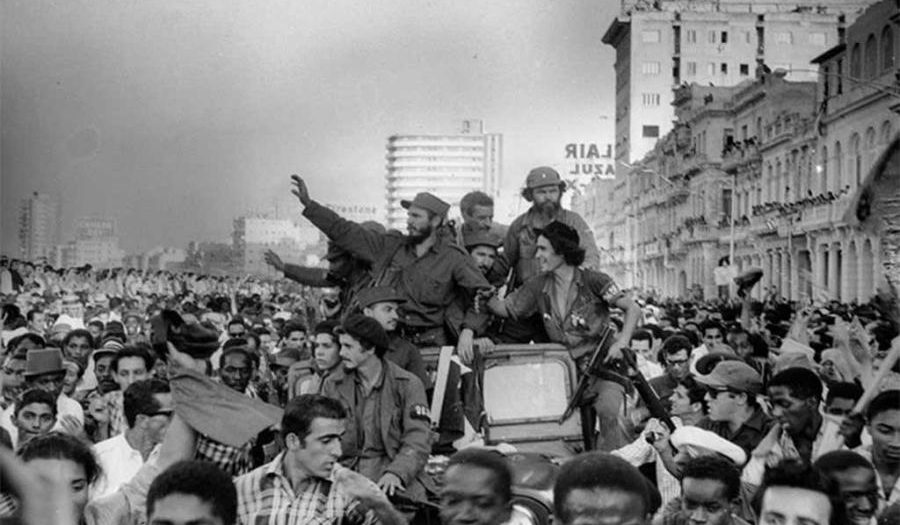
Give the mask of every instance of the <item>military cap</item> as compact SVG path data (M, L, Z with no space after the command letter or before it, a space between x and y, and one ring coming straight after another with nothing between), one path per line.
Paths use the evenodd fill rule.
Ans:
M502 241L499 236L489 230L480 230L472 232L463 232L463 245L468 249L478 246L489 246L494 248L498 248L502 245Z
M427 192L421 192L416 195L412 201L406 200L401 200L401 205L404 209L408 209L412 206L418 207L429 211L441 217L445 216L450 208L449 204L432 194Z
M526 180L526 188L536 188L551 185L558 185L562 183L562 179L557 171L550 167L544 166L543 166L532 169L528 174Z
M357 295L357 300L361 307L365 308L377 303L386 302L404 302L405 298L391 287L385 286L373 286L361 289Z

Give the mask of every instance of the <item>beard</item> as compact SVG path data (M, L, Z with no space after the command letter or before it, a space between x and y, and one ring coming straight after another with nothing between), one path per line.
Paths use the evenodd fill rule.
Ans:
M555 215L559 211L560 207L559 201L548 201L543 203L536 205L537 210L542 213L546 215Z
M433 231L433 227L429 224L424 227L420 229L415 227L408 227L408 237L411 241L415 243L419 243L425 240L431 235Z

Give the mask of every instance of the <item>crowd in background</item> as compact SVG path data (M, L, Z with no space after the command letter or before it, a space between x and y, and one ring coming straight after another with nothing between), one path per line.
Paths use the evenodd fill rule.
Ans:
M592 233L580 217L559 205L565 186L552 168L537 168L528 175L523 194L533 206L509 227L493 222L493 200L477 191L462 201L462 225L446 222L449 205L429 193L403 203L411 215L407 234L344 220L311 199L303 181L295 177L292 188L306 215L329 238L328 268L304 268L267 253L267 260L286 280L127 269L57 268L28 261L0 259L2 369L0 373L0 441L18 456L0 455L5 477L25 463L67 484L74 523L140 523L180 506L173 497L186 493L207 502L220 523L403 522L414 518L397 501L435 502L445 523L503 523L515 516L510 503L515 471L503 455L484 447L478 365L509 343L563 344L584 373L594 374L590 396L582 404L596 429L589 441L561 466L555 484L554 514L561 523L577 523L580 516L611 516L611 523L784 523L795 517L806 523L890 523L900 505L900 384L893 356L899 352L897 300L885 296L860 305L824 300L786 301L773 288L759 301L750 297L759 275L741 276L730 299L661 298L638 290L622 290L599 268ZM441 418L429 414L436 381L434 363L423 362L422 348L455 347ZM0 496L0 515L26 518L35 483L53 497L45 479L27 474ZM607 325L613 333L602 373L584 368ZM659 414L636 387L645 378L667 413ZM437 477L430 468L436 455L451 456ZM159 339L160 325L179 336Z

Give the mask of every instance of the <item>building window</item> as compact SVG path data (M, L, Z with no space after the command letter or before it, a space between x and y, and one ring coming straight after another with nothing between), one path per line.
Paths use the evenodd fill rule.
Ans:
M697 66L696 62L687 62L687 76L696 76L697 72Z
M825 194L828 190L828 150L827 146L823 146L821 155L822 155L821 165L820 169L821 173L820 193Z
M659 125L643 125L642 134L643 138L659 138Z
M687 43L696 44L697 40L696 30L687 30L686 33L686 39Z
M660 94L656 93L642 93L642 105L645 107L658 107L660 104Z
M720 37L720 43L725 44L728 42L728 32L726 31L722 31Z
M824 47L827 43L826 35L822 32L813 32L808 34L808 43L812 45Z
M787 31L788 32L782 32L776 33L776 43L781 44L793 44L793 36L791 32Z
M851 72L850 76L856 79L860 79L862 70L861 57L861 48L859 43L855 43L853 47L851 53L850 62L850 68Z
M893 70L895 62L895 53L893 37L893 29L889 26L886 25L881 35L881 59L882 73L887 73Z
M891 122L887 120L883 122L881 129L881 133L880 141L882 145L886 145L890 142L892 133L891 132Z
M642 42L647 43L660 43L660 30L643 30L642 33Z
M720 66L720 70L723 75L729 74L728 73L728 67L727 63L721 63Z
M747 64L740 64L739 67L739 72L741 76L749 76L749 65Z
M715 31L708 31L708 43L713 44L717 43L717 32Z
M840 142L836 140L834 147L834 164L835 180L834 191L837 192L842 189L843 181L843 164L842 147Z
M836 61L835 82L836 80L835 94L842 94L843 90L843 59L839 59Z
M751 44L752 42L752 35L751 31L744 31L744 40L745 44Z
M866 78L872 78L876 76L878 59L877 52L878 47L874 35L869 35L865 45L865 72Z
M708 65L707 70L707 74L710 76L714 76L716 72L716 64L711 62Z
M851 137L850 144L851 166L851 180L854 181L855 186L859 185L861 181L862 168L861 163L861 156L860 137L858 133L854 133Z
M658 75L660 72L660 62L642 62L642 73L646 75Z

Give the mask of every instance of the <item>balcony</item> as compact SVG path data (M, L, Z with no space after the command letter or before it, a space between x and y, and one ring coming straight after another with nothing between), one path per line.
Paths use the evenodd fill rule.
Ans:
M681 241L685 243L707 242L715 240L718 236L718 228L707 224L702 224L687 228L682 231L681 237Z
M754 143L739 146L735 146L728 150L723 152L723 156L722 167L723 171L731 173L745 166L758 165L761 161L761 157L758 145Z

